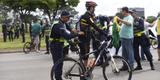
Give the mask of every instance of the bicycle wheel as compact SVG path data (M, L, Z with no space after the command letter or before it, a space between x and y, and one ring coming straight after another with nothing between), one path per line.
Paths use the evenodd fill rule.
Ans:
M158 44L157 46L158 43L157 40L151 40L151 45L153 49L157 49Z
M31 43L30 42L26 42L23 47L23 51L26 55L27 54L31 51Z
M111 60L109 60L106 64L108 65L104 66L103 67L103 75L105 80L131 80L132 76L132 72L131 68L129 64L123 57L119 56L113 56L114 62ZM124 71L120 71L120 67L121 69L123 65L126 65L128 70Z
M81 66L79 62L71 58L64 58L66 59L62 59L56 62L56 64L52 67L50 75L51 79L52 80L56 80L55 77L55 70L57 70L58 65L62 63L63 63L62 74L62 76L61 76L63 80L80 80L81 76L84 72L84 68Z

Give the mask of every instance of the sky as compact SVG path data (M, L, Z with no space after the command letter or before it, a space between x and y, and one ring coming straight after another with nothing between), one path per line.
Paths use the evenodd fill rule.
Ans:
M79 15L85 14L83 13L86 11L85 8L85 2L88 1L93 1L97 3L98 5L96 8L95 14L98 15L105 15L112 16L116 14L117 10L117 8L121 8L125 6L135 8L133 7L138 7L145 8L145 16L157 16L158 12L160 12L160 6L157 5L160 5L160 0L80 0L80 2L76 8L75 8L78 12L79 10Z

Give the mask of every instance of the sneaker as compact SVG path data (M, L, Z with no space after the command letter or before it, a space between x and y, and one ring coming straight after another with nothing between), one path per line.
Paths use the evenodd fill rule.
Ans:
M40 51L38 50L35 51L38 53L40 53Z
M141 66L137 66L134 70L136 71L137 70L142 70L142 67Z

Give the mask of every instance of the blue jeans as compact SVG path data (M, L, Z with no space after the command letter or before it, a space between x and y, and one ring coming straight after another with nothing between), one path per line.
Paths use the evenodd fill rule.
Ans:
M132 68L134 68L134 58L133 45L133 39L129 39L121 38L122 50L122 57L123 57L127 60L128 60L129 63Z

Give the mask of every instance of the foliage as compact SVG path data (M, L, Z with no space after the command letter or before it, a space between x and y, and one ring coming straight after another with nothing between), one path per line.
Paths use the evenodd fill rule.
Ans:
M156 17L152 16L148 16L147 18L147 22L152 23L156 20Z

